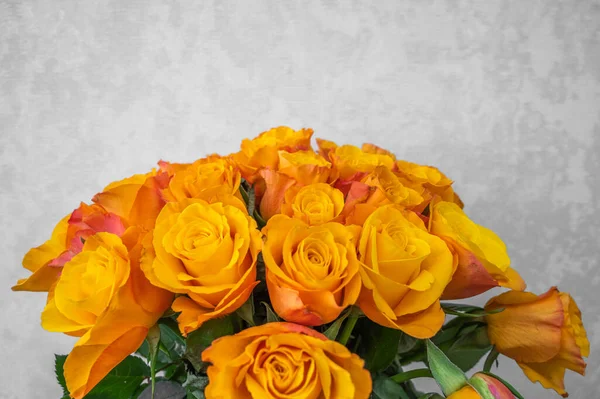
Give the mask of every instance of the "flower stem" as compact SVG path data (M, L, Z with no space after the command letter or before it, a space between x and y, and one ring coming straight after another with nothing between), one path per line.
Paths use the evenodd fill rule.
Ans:
M397 383L401 383L405 382L414 378L427 377L431 378L432 376L431 371L426 368L421 369L417 369L404 372L395 375L390 378Z
M352 310L347 320L341 333L338 338L338 342L344 345L346 345L349 339L357 321L359 317L359 313L354 310Z
M497 361L497 357L498 359L499 353L494 346L492 348L488 356L485 361L483 371L488 372L490 372L491 369L495 361L496 363Z

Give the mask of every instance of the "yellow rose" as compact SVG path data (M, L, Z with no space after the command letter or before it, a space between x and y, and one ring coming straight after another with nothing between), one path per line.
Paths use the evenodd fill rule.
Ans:
M279 163L279 151L293 152L303 150L311 150L310 141L313 133L313 129L303 129L296 131L288 127L281 126L262 133L252 140L244 139L241 144L241 151L233 155L233 159L241 171L243 177L251 183L253 183L257 180L259 171L265 168L276 170Z
M410 180L438 188L445 188L450 186L453 182L442 173L438 168L431 166L421 165L402 160L397 160L395 164L398 173L405 176Z
M285 193L285 199L281 210L283 214L301 220L310 225L319 225L333 220L340 215L344 207L344 196L341 191L336 189L325 183L318 183L300 187L293 187Z
M279 162L278 171L293 179L300 185L307 185L315 183L322 183L327 182L330 174L331 167L331 163L321 156L312 151L301 151L291 152L279 151Z
M459 207L463 208L463 204L459 196L456 194L451 186L453 182L441 172L437 167L422 165L401 160L396 160L394 172L402 179L404 184L418 191L420 186L425 192L420 192L427 201L436 196L440 197L442 200L456 203Z
M329 156L337 173L337 177L342 180L360 180L364 175L369 173L379 166L384 166L391 170L394 166L394 162L393 158L385 154L370 153L364 152L359 148L351 145L343 145L334 149L329 152ZM357 174L360 178L356 179Z
M387 205L378 209L369 216L364 223L359 243L359 252L363 285L358 304L367 317L381 325L401 330L408 334L417 338L430 338L443 326L444 314L439 303L439 299L444 289L449 282L453 272L453 257L446 244L439 238L428 233L421 219L414 213L402 210L393 205Z
M471 221L459 206L451 202L435 201L431 204L429 232L444 239L457 255L458 265L456 272L443 297L445 299L459 299L476 295L498 285L516 290L525 290L525 284L517 272L509 266L510 262L505 245L499 237L492 231Z
M275 312L285 320L305 325L316 326L331 322L348 306L354 304L360 291L359 265L356 258L355 239L358 234L358 226L347 226L337 223L328 223L317 226L308 226L303 222L280 214L269 220L264 229L266 240L263 252L266 270L266 280L270 298Z
M486 316L488 336L491 342L499 352L515 360L532 382L540 382L546 389L553 389L564 397L568 396L565 390L564 377L567 368L584 376L586 365L583 357L589 356L590 346L581 318L581 312L572 297L566 293L559 292L555 286L547 292L539 296L528 292L510 291L490 299L485 307L486 311L503 307L503 311Z
M33 273L27 278L19 280L12 290L17 291L37 291L48 292L59 277L63 265L82 250L84 241L90 236L98 232L109 232L121 236L125 230L125 226L122 220L116 215L107 211L99 205L89 205L81 203L79 207L60 221L55 228L50 239L42 245L28 251L23 260L23 266Z
M422 203L424 199L418 191L404 185L397 176L393 174L391 170L384 166L379 166L361 181L369 186L375 188L366 202L377 206L385 204L397 204L407 208L414 207Z
M49 331L60 332L80 337L65 362L64 371L67 386L73 398L82 398L113 368L141 345L148 332L168 307L173 294L151 285L144 277L139 268L139 228L130 228L122 238L110 233L97 233L86 240L82 250L62 267L60 277L49 294L47 304L42 314L42 327Z
M368 215L375 211L378 207L389 204L397 204L404 208L410 209L416 212L420 212L426 205L425 199L421 196L422 190L418 191L406 185L389 169L384 166L377 166L372 172L363 177L361 181L352 181L347 184L342 185L341 188L348 187L348 190L345 202L344 215L346 220L346 224L362 224Z
M327 340L325 336L311 329L290 323L269 323L256 327L252 327L232 336L227 336L216 339L202 354L203 361L211 363L207 371L209 383L205 391L206 399L257 398L293 398L367 399L371 393L372 383L370 373L364 368L364 361L338 342Z
M396 156L391 152L375 145L370 143L364 143L362 146L361 150L366 153L375 154L387 155L395 161L396 160Z
M240 183L241 177L239 171L234 167L233 163L226 158L212 156L198 160L188 167L175 173L169 183L168 187L163 192L164 196L167 201L179 201L186 198L207 198L222 193L233 194L237 193Z
M181 313L178 318L180 330L185 335L196 329L205 321L234 312L247 300L256 284L256 260L262 244L260 233L257 229L256 223L248 214L242 201L230 195L220 198L219 202L209 203L201 199L187 199L167 204L158 216L151 244L147 243L147 252L142 265L145 274L153 284L173 292L187 295L177 297L172 306L173 310Z

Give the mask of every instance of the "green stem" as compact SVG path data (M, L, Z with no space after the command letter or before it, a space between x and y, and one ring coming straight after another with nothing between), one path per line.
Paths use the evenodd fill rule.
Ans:
M344 326L344 328L338 338L338 342L344 345L346 345L349 339L357 321L358 321L359 316L358 312L352 310Z
M155 375L156 371L156 353L155 355L151 361L151 398L154 399L155 397L155 385L156 379Z
M496 361L499 355L499 353L494 346L492 348L485 361L483 371L488 372L490 372L494 362Z
M422 369L417 369L404 372L398 374L390 377L395 382L400 384L412 379L417 378L425 377L432 378L431 370L424 368Z

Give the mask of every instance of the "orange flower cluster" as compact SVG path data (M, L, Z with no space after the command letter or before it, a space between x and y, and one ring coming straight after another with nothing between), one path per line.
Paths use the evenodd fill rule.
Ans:
M523 291L526 285L510 264L505 245L495 233L469 219L450 179L436 168L398 160L393 153L368 143L359 148L318 139L316 148L311 147L312 130L278 127L242 142L240 151L227 156L211 155L189 164L159 163L158 169L115 182L60 221L48 242L28 252L22 263L32 274L15 285L14 290L49 292L42 316L43 328L79 337L65 364L66 382L72 398L82 398L117 364L141 345L149 330L169 307L176 313L180 332L185 337L208 321L232 314L246 303L261 280L258 269L264 263L264 278L273 310L287 323L266 323L217 340L201 357L211 363L206 398L287 397L367 398L371 391L371 376L358 356L311 328L335 322L347 307L356 306L373 322L423 340L437 335L446 317L439 300L469 298L498 286L512 290L490 301L485 309L506 308L503 312L486 315L489 336L498 351L518 361L528 377L565 395L562 379L566 367L583 374L589 347L578 308L571 297L554 289L539 297Z

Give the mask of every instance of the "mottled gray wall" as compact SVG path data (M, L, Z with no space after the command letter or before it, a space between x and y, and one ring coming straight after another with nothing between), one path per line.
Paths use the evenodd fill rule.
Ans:
M158 159L187 162L212 152L228 153L236 150L240 140L274 126L313 127L320 137L356 144L368 141L390 148L404 159L437 165L454 180L472 218L498 232L506 241L515 266L527 281L531 290L540 293L553 284L572 293L581 307L592 345L587 378L569 374L567 382L572 398L595 399L600 375L597 349L600 342L599 266L600 72L600 2L585 0L392 1L380 2L311 2L247 1L238 3L211 1L166 2L151 1L0 1L0 214L2 221L0 252L3 256L0 398L55 398L60 394L53 375L53 353L68 353L74 339L42 331L38 319L46 298L41 294L11 293L8 286L27 273L19 267L25 250L44 241L60 218L111 181L151 168ZM528 399L558 397L528 382L511 360L504 360L500 372L520 388Z

